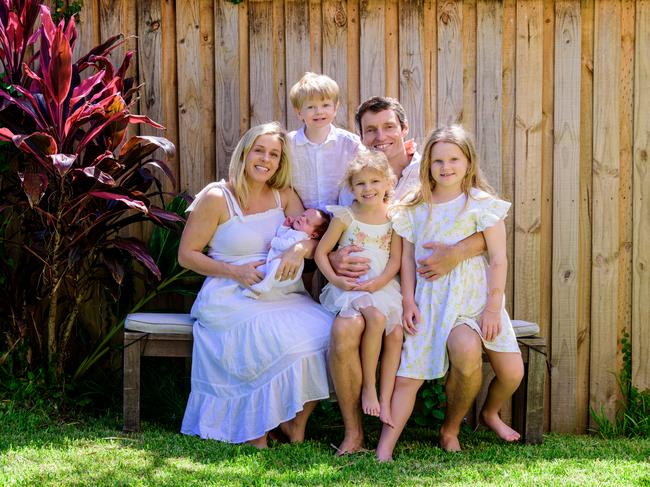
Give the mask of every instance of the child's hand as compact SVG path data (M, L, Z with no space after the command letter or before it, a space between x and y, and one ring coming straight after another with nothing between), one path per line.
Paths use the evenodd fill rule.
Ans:
M417 306L413 300L408 302L403 302L403 315L402 324L405 331L409 334L414 335L417 331L417 325L420 321L420 315L419 310Z
M491 311L486 309L482 313L480 323L482 334L486 341L493 341L499 334L501 330L501 326L500 321L501 320L500 311Z
M368 292L373 293L379 290L380 288L379 284L376 279L369 279L369 280L357 283L356 287L353 289L356 291L364 291Z
M336 279L330 281L333 285L340 289L345 291L356 290L356 286L359 284L356 278L341 276L337 276Z

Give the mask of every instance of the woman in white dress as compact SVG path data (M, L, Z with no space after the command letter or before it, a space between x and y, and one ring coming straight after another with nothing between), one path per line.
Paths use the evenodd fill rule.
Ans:
M304 210L299 198L290 187L290 163L285 134L277 122L252 127L241 139L231 158L228 182L211 183L198 194L193 204L179 247L179 264L207 276L192 309L195 320L191 391L181 429L182 433L233 443L248 442L259 448L267 447L267 432L279 426L291 442L303 442L307 420L318 400L329 397L326 363L326 354L333 317L307 295L300 280L283 295L271 295L254 300L242 295L240 286L250 287L263 279L263 274L257 267L263 263L276 229L285 219L285 215L297 216ZM314 242L308 240L297 244L284 254L276 275L280 279L293 279L298 272L304 257L313 253ZM208 246L207 256L202 252Z

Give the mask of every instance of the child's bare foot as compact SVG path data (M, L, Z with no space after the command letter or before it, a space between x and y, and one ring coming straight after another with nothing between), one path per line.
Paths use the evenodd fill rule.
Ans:
M362 409L365 414L377 417L380 415L380 406L376 390L374 386L368 387L364 387L362 391Z
M483 410L481 413L481 420L503 440L507 442L517 442L520 438L520 434L502 421L498 414L490 415L486 414Z
M379 448L376 452L376 456L377 460L381 463L386 463L393 462L393 459L391 454L380 452Z
M448 435L441 433L440 436L440 447L444 450L448 452L460 452L461 450L460 444L457 435L448 434Z
M380 421L390 427L394 427L394 424L392 418L391 412L390 403L381 403L380 406L380 411L379 415Z

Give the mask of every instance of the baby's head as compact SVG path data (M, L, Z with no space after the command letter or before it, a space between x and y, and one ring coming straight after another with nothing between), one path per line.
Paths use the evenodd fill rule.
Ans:
M385 202L390 201L393 195L397 178L389 164L386 155L380 151L361 150L357 155L349 164L341 184L346 186L354 196L356 200L360 202L362 188L360 188L361 179L377 180L383 183L382 186L384 193L382 199Z
M441 148L448 147L442 151L449 152L449 143L456 147L451 147L457 154L456 159L462 159L466 168L461 184L461 190L468 196L472 188L478 188L491 193L495 192L486 181L479 166L476 149L470 133L465 130L461 125L451 125L437 129L430 133L425 142L420 167L420 178L422 195L425 201L429 201L432 192L437 185L432 167L439 160L438 153Z
M294 219L291 226L294 230L301 231L308 234L311 239L320 239L324 234L329 224L330 216L326 213L318 209L311 208L306 210L298 217Z
M339 98L339 88L336 82L328 76L307 72L291 89L289 93L289 97L297 116L309 128L317 128L325 126L331 123L335 118L338 106Z

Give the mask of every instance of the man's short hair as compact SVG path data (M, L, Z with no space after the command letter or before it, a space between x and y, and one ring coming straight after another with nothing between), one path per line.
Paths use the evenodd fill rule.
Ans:
M407 120L405 110L398 100L390 97L385 97L375 96L363 102L357 109L355 117L358 133L363 136L361 121L364 114L369 111L375 113L390 109L396 114L402 129L406 128Z
M306 100L313 98L326 99L331 99L336 106L339 100L339 86L334 80L327 76L322 74L318 74L311 72L306 72L300 80L293 85L289 93L289 98L295 110L300 110Z

